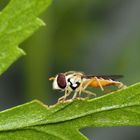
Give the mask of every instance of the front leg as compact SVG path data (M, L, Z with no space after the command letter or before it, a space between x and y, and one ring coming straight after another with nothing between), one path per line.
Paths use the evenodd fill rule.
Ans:
M67 89L66 88L64 96L60 97L58 100L58 102L65 102L67 97L70 95L71 91L70 91Z
M64 102L66 100L66 96L65 95L63 96L58 99L58 104L60 102Z

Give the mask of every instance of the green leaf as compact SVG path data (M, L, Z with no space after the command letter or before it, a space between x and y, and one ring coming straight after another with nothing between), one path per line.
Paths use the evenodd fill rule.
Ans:
M47 8L51 2L51 0L11 0L9 3L0 14L0 74L1 74L16 60L21 56L25 54L23 50L17 47L22 42L32 34L41 26L45 25L43 21L38 18L37 16Z
M40 102L36 100L16 107L7 110L0 113L0 139L21 140L19 139L26 140L57 140L86 140L87 138L79 132L79 129L91 126L94 127L99 127L122 126L140 126L140 83L139 83L122 90L119 90L97 98L88 100L77 100L69 102L57 104L49 107Z

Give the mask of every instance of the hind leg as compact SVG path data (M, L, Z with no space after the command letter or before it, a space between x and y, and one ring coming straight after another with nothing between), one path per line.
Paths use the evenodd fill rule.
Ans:
M96 96L96 93L91 92L87 90L82 90L83 93L87 94L87 97L94 96Z
M115 82L114 85L115 86L119 88L119 89L123 89L127 87L126 85L125 85L121 82Z

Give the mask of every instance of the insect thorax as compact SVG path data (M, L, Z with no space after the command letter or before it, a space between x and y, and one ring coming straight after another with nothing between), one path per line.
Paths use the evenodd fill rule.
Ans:
M81 77L80 77L76 75L70 75L68 76L67 77L67 86L68 86L73 90L75 90L80 86L81 82Z

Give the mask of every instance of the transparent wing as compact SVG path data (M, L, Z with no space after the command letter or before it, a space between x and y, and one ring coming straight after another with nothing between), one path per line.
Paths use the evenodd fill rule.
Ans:
M94 78L92 77L96 77L100 79L100 78L108 80L108 79L115 80L125 77L122 75L85 75L82 77L89 79Z

